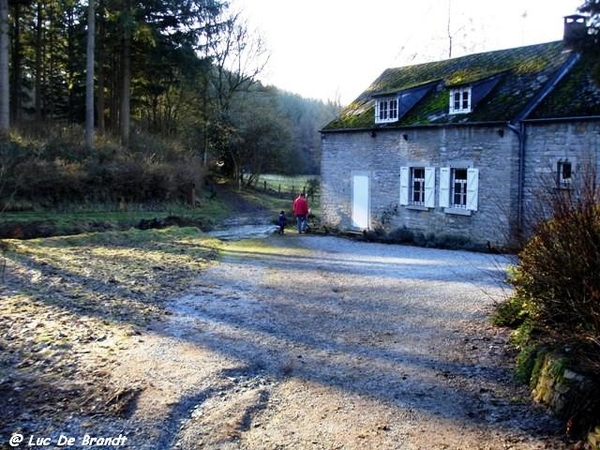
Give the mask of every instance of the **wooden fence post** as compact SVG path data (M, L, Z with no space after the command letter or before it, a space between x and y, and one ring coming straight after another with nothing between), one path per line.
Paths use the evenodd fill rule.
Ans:
M190 195L191 208L194 209L195 209L196 199L196 187L195 183L192 183Z

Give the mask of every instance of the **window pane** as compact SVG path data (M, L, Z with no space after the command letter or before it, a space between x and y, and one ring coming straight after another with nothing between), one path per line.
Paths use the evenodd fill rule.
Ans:
M391 100L390 103L390 119L396 119L398 116L398 101L396 100Z
M467 169L454 169L454 178L457 179L464 180L466 183L467 177Z
M558 181L559 187L569 188L571 184L572 174L572 166L570 162L558 162Z
M455 92L454 95L454 108L455 110L459 110L460 108L460 92Z
M453 207L460 208L466 208L467 198L467 169L453 169L452 172L453 181L452 184L452 193Z
M565 181L566 180L571 178L571 164L569 163L563 163L562 166L562 177Z
M379 119L382 120L386 119L387 117L387 102L385 101L380 101L379 104Z
M413 204L420 205L424 205L425 193L425 168L412 168L412 200Z

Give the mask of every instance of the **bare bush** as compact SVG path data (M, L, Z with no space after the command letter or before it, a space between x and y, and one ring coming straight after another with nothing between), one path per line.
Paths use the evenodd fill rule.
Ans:
M148 203L170 201L188 201L193 186L202 186L205 169L200 159L174 142L170 143L159 139L152 140L150 136L135 136L138 140L133 150L126 150L115 146L109 142L93 151L88 151L76 139L71 129L66 130L49 127L46 140L44 140L39 129L35 128L27 135L21 135L2 153L10 156L5 176L2 180L3 192L12 192L17 204L26 203L52 207L59 204L85 202L121 202ZM5 197L0 199L3 205L7 204Z
M515 295L534 304L537 318L541 323L549 323L569 335L580 334L596 337L600 336L600 242L600 192L597 185L595 167L590 164L584 168L580 185L575 189L566 189L559 187L548 191L547 198L551 214L551 219L541 221L535 230L535 234L520 254L520 261L514 275L512 282L516 289Z

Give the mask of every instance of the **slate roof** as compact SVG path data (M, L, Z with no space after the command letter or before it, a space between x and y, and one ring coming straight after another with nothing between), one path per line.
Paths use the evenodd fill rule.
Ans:
M589 78L591 64L565 48L563 41L547 43L475 54L446 60L385 70L358 98L343 110L339 117L324 127L323 131L383 128L397 128L413 126L462 123L507 122L532 118L540 119L600 115L600 91ZM400 94L399 121L375 125L375 98L379 96ZM467 114L449 114L449 89L461 86L472 86L472 112ZM402 108L402 98L411 100Z

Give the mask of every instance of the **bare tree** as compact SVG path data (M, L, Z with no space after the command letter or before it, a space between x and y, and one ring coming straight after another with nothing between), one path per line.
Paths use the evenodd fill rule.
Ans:
M451 31L451 25L452 9L451 0L448 0L448 14L447 27L448 49L448 58L452 58L453 35Z
M206 43L207 55L211 58L213 65L212 75L209 81L214 113L217 117L216 125L221 131L230 129L230 120L229 116L233 98L238 93L247 91L256 84L258 75L263 71L269 59L263 39L259 34L250 32L247 25L238 13L221 22L223 29L219 37L210 40ZM233 175L237 180L242 175L242 168L238 156L231 149L238 146L227 146L227 135L221 138L222 150L228 151L234 166ZM204 161L207 161L208 147L208 141L204 151Z
M216 99L221 110L228 110L232 97L237 92L249 89L257 80L258 75L264 70L269 58L263 39L258 33L252 33L239 14L234 14L226 22L225 30L220 37L209 43L210 53L216 70L212 82L216 95Z

